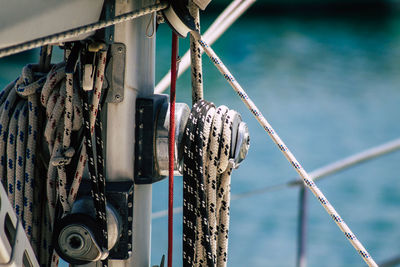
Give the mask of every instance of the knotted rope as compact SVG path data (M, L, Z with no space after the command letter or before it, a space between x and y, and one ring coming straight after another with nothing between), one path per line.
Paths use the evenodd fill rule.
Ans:
M229 159L231 139L233 112L224 106L217 108L211 103L202 100L194 105L188 120L183 139L184 152L183 179L183 260L184 266L226 266L227 260L229 222L230 188L230 177L234 162Z
M28 237L42 265L58 266L58 256L54 253L51 245L53 226L56 218L69 213L79 188L87 158L87 151L79 132L83 124L83 103L78 91L80 86L74 86L75 81L72 73L65 73L65 62L53 66L48 74L39 72L39 65L27 65L18 79L8 85L0 94L0 167L1 179L8 192L8 197L14 208L17 216L21 221ZM95 88L89 109L88 124L92 124L89 134L93 133L100 99L106 59L106 52L98 52ZM43 168L47 169L47 179L40 179ZM98 169L104 160L98 154ZM41 148L40 143L42 134L46 145ZM44 108L43 117L39 105L39 95L40 102ZM47 122L39 129L39 123L43 120ZM102 145L101 139L97 139L99 150ZM59 203L61 213L55 211ZM98 135L101 131L101 127L98 123ZM44 149L49 151L37 154ZM43 165L39 164L38 157Z

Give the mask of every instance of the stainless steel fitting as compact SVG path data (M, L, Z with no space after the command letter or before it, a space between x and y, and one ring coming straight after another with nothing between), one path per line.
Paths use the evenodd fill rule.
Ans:
M158 116L157 122L156 133L156 167L160 175L167 176L169 167L168 162L169 155L168 151L169 133L170 114L169 103L167 102L163 104L163 105ZM180 146L186 125L188 119L190 114L190 110L187 104L183 103L175 103L175 141L174 148L175 146L174 173L176 175L181 175L182 169L182 158L183 156L182 147Z

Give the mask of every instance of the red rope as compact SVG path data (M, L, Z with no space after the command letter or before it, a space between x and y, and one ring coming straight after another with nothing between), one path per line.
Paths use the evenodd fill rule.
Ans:
M171 76L170 99L170 112L169 151L169 190L168 213L168 267L172 267L173 241L173 197L174 175L174 155L175 133L175 110L176 90L177 68L178 46L178 36L174 31L172 34L172 44L171 67Z

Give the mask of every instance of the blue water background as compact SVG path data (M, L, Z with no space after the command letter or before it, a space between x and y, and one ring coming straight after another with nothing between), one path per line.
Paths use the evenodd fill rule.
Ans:
M238 80L306 170L311 171L323 165L399 137L400 93L400 20L396 17L370 18L290 18L284 17L266 18L248 15L239 20L212 47ZM326 196L377 261L381 262L399 254L400 242L400 180L399 167L400 153L396 152L337 174L317 183ZM229 249L229 266L294 266L296 254L296 236L298 209L298 189L292 188L232 201ZM251 135L251 147L247 158L232 176L232 194L241 193L271 185L285 183L297 177L291 166L249 112L239 98L204 55L204 94L206 99L218 105L226 105L240 112L248 124ZM310 193L308 204L309 209L307 253L309 266L364 266L365 264L315 198ZM160 27L157 40L157 55L156 76L158 81L169 68L171 36L168 28ZM152 262L156 264L167 249L167 218L153 220ZM154 186L153 210L158 211L167 208L167 184L165 180ZM186 72L177 83L177 99L190 104L190 74ZM181 266L181 214L175 217L174 261L176 266ZM180 177L175 179L176 206L181 205L182 182ZM181 40L181 55L186 51L188 40Z
M277 17L269 19L248 15L241 19L212 46L238 80L306 170L311 171L323 165L371 147L400 137L400 19L394 16L378 18L297 18ZM379 262L398 255L400 246L400 176L399 172L400 152L396 152L334 175L317 183L330 201L373 256ZM294 266L296 251L296 233L298 210L298 189L290 188L232 201L229 249L229 266ZM295 172L237 96L204 55L204 93L206 99L218 105L224 104L240 112L248 124L251 135L251 147L247 158L232 176L232 195L287 182L297 177ZM307 248L309 266L364 266L364 263L314 197L309 195L308 239ZM160 79L169 68L171 36L167 25L161 25L157 34L156 81ZM167 218L153 220L152 231L152 264L159 264L162 255L167 253ZM28 62L37 62L37 56L25 53L12 60L0 59L0 88L18 76L23 65ZM153 186L153 212L167 209L167 180ZM174 228L174 266L181 266L181 244L182 216L176 214ZM177 86L178 101L190 103L190 74L186 73L179 80ZM175 207L182 204L182 177L175 177ZM188 46L188 40L181 40L181 56ZM210 24L212 17L203 19L203 29Z

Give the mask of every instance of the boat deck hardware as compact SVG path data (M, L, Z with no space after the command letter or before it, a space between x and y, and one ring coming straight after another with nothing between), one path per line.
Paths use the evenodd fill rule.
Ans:
M168 103L168 95L153 95L145 98L138 98L136 102L136 116L135 149L135 169L134 178L136 184L151 184L163 179L167 176L160 175L156 168L155 156L156 150L155 143L156 123L161 109L165 103Z
M7 194L3 186L0 186L0 211L1 209L0 218L0 266L15 266L38 267L39 265L34 252L26 235L21 223L17 218L11 205L8 199Z
M68 262L74 264L83 264L108 258L109 254L109 250L113 248L117 242L121 232L121 219L112 205L108 203L107 208L108 250L102 250L99 242L100 242L102 235L95 218L95 212L93 201L90 197L84 197L77 200L74 204L72 211L58 222L55 227L53 242L56 250L61 257Z
M159 175L164 176L168 176L168 161L169 155L168 150L170 119L170 112L169 105L166 101L163 105L161 109L157 120L156 137L156 167ZM182 160L183 154L181 143L185 126L190 114L190 110L187 104L183 103L175 103L175 139L174 168L174 175L181 176L182 174Z
M110 57L106 66L104 83L102 88L107 90L106 102L111 103L117 103L122 102L124 98L125 74L125 66L126 48L123 43L115 43L111 45L110 53Z
M187 33L196 29L194 19L190 14L188 7L187 9L188 1L186 0L176 0L174 1L169 1L170 3L169 7L161 12L164 14L165 20L172 29L181 37L185 38L187 35Z
M234 168L237 169L242 161L244 160L248 153L249 148L250 144L250 137L248 128L246 123L244 122L240 122L236 131L232 131L232 133L237 132L237 136L235 140L233 138L231 142L235 142L234 146L234 150L233 158L235 163Z
M130 257L132 250L132 231L133 209L132 211L133 203L133 181L119 181L117 182L106 182L106 197L108 206L107 211L107 221L109 249L108 259L115 260L126 260ZM95 218L93 204L86 199L89 198L91 185L89 180L84 179L80 187L78 195L78 199L74 204L72 211L74 213L85 211L83 212L89 214L91 218ZM86 212L87 207L81 206L86 203L93 209L90 209ZM110 217L111 214L114 217ZM116 225L115 222L119 222Z

